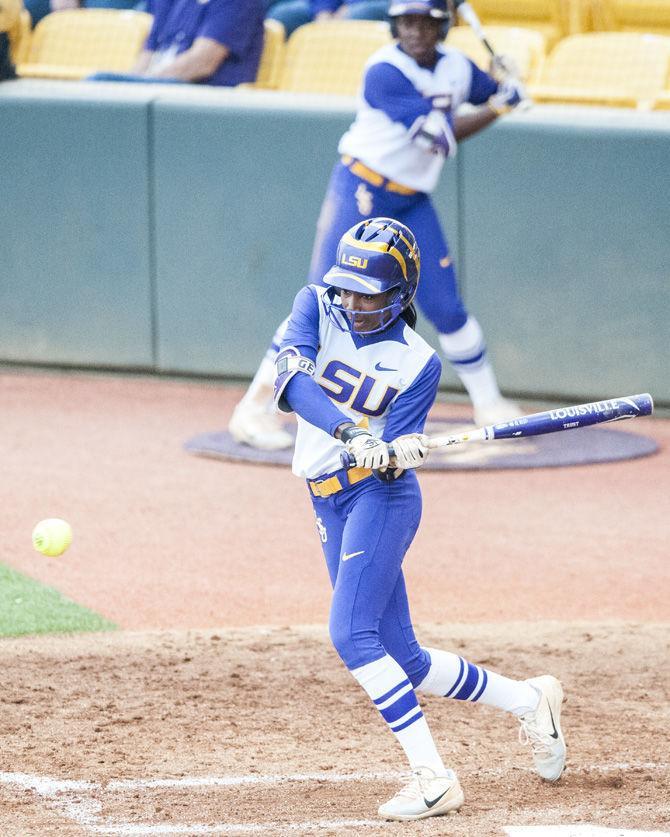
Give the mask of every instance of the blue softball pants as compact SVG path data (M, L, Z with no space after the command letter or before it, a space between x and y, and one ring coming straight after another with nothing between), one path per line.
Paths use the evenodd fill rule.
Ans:
M342 235L346 230L368 217L391 217L407 225L416 237L421 257L421 271L416 300L421 311L440 333L452 333L465 325L467 313L458 290L455 270L450 255L447 241L429 195L420 191L409 196L388 191L384 186L376 187L354 175L346 166L338 161L333 170L318 222L309 275L309 283L320 284L324 275L336 262L337 246Z
M414 472L409 471L396 482L382 482L372 477L326 498L311 497L333 591L329 623L331 641L348 669L354 669L381 658L388 652L399 664L415 687L424 679L430 667L430 655L417 643L411 620L402 567L402 561L418 529L422 505L420 489Z

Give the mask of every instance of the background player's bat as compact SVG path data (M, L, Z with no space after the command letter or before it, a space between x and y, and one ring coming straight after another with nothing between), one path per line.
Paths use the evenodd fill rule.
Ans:
M444 447L462 443L521 438L583 427L596 424L649 415L653 412L653 399L649 393L618 397L590 403L558 408L524 416L509 421L456 434L430 437L428 441L429 449ZM348 451L343 451L340 456L343 467L348 468L355 464Z
M460 16L470 27L491 56L494 65L503 73L507 76L515 78L518 76L518 70L512 65L511 61L498 54L486 35L480 20L476 12L467 0L454 0L454 4L457 11Z
M501 69L505 69L504 64L487 38L477 14L470 4L467 0L454 0L454 5L459 15L471 28L495 61L501 65Z

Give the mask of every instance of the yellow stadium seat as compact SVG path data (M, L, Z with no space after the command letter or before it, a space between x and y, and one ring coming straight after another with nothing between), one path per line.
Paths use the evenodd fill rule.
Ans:
M21 76L71 79L82 78L96 71L125 72L130 71L145 41L151 26L152 17L149 13L111 9L76 9L51 13L38 22L33 32L26 61L17 65L17 72Z
M472 0L471 4L486 31L491 26L528 28L541 32L545 37L549 49L559 40L570 32L571 6L577 0L518 0Z
M670 35L670 0L592 0L592 13L594 29L602 31L641 32L665 35Z
M670 39L659 36L630 33L600 33L573 34L559 42L545 62L538 84L529 86L529 91L535 101L642 108L649 107L666 86L670 67Z
M654 103L654 110L670 110L670 90L666 90L658 96Z
M256 81L252 86L268 89L276 89L279 83L284 60L286 47L284 27L281 22L266 17L264 21L264 45Z
M518 71L520 79L526 83L537 81L544 61L547 47L545 35L538 31L514 27L488 26L486 30L487 39L498 54L510 58ZM445 44L463 52L483 69L489 70L492 57L470 27L459 26L450 30Z
M0 33L6 33L13 29L20 15L23 5L21 0L1 0L0 5Z
M294 31L288 40L284 65L279 85L281 91L346 95L355 95L359 87L364 66L369 56L391 40L389 27L385 22L360 20L331 20L323 22L305 24Z
M26 9L22 9L15 23L8 32L11 56L14 64L18 64L26 60L29 48L32 32L32 23L30 14Z

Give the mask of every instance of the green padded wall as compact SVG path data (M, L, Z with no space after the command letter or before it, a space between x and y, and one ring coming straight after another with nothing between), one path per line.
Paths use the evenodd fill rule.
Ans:
M29 95L0 97L0 352L1 360L89 366L151 366L153 362L151 311L147 96L118 101L81 91L72 96Z
M501 122L462 147L464 254L469 305L479 316L491 345L502 387L517 392L593 397L651 391L658 400L670 400L669 352L670 336L670 120L658 114L645 118L627 113L607 116L596 112L577 116L574 111L567 117L533 121L531 116Z
M19 82L0 84L0 361L150 369L163 372L240 376L251 374L306 276L319 211L340 138L354 114L351 100L172 87ZM667 115L577 108L538 108L506 119L461 146L457 158L448 162L433 200L444 221L468 307L482 322L502 388L508 392L557 399L587 398L649 390L660 403L670 404L668 369L670 241L670 120ZM456 376L445 364L444 383L458 388ZM433 342L433 329L421 318L419 330Z
M195 107L161 100L154 105L154 153L156 184L156 248L158 283L158 365L161 370L240 375L253 373L278 324L289 313L294 296L306 280L317 216L333 163L338 137L350 122L348 115L313 112L274 112L263 109L240 109L228 106Z

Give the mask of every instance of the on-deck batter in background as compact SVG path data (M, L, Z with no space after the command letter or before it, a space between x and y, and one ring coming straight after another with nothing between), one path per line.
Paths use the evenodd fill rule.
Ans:
M513 680L471 663L454 653L420 646L414 634L401 564L418 528L423 506L415 470L425 462L429 451L422 430L437 391L442 365L436 353L413 329L417 317L412 303L420 286L421 256L412 230L391 218L375 218L357 223L341 237L334 264L320 283L307 285L297 294L278 358L275 398L280 409L297 412L298 426L293 465L294 473L306 479L316 518L316 525L333 587L329 624L331 640L345 665L367 693L404 750L412 773L411 781L379 809L380 816L393 820L411 820L445 814L462 806L465 797L454 771L445 767L418 702L416 690L465 701L479 702L508 711L519 717L522 743L531 743L536 772L549 781L559 780L565 764L565 746L559 722L564 691L556 678L546 675L523 681ZM340 455L345 449L356 466L349 470L341 468Z
M523 101L523 92L518 83L509 78L500 81L483 71L461 52L442 45L452 19L445 0L417 0L392 3L388 12L396 41L375 52L366 65L355 121L341 139L338 150L342 156L334 168L318 222L309 279L317 284L334 261L337 244L343 231L364 218L383 215L401 220L414 230L423 255L423 280L416 299L420 309L437 329L441 348L465 387L473 403L475 423L483 426L521 415L518 406L501 396L480 325L466 310L459 293L453 262L431 198L446 159L456 153L457 141L476 133ZM281 449L294 443L270 405L275 355L287 324L282 322L248 390L234 412L228 427L235 440L263 449ZM467 113L456 114L465 102L474 107Z

